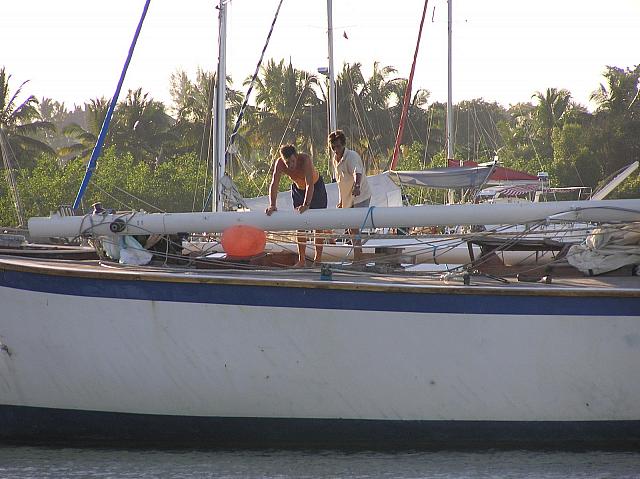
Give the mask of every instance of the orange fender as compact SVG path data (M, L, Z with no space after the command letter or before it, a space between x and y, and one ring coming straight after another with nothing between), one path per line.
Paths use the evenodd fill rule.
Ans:
M258 255L263 253L266 245L266 232L256 227L245 225L235 225L224 230L221 237L221 243L224 250L228 256L236 258L246 258Z

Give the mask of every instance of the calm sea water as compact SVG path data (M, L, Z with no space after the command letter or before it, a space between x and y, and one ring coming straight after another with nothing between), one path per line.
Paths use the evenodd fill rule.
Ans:
M349 453L330 451L311 452L271 451L178 451L17 447L0 446L0 477L15 479L76 478L144 479L157 478L170 479L223 478L227 479L244 478L305 478L309 479L330 478L435 478L440 479L483 478L491 479L512 478L556 479L613 478L640 478L640 452L543 452L539 451L419 452L386 453L370 452Z

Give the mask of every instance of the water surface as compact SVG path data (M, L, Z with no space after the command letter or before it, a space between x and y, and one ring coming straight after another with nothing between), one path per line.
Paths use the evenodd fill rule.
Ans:
M600 451L578 452L546 451L493 451L463 452L455 451L386 453L374 452L347 453L334 451L285 451L275 450L253 451L187 451L120 449L96 449L0 446L0 478L20 479L109 478L113 479L130 478L143 479L160 478L177 479L216 478L281 479L296 478L309 479L332 478L405 478L409 479L434 478L440 479L485 478L577 479L640 478L640 452L606 452Z

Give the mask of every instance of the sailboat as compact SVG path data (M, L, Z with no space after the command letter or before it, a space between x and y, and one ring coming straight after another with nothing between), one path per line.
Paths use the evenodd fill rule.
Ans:
M640 284L633 259L614 275L584 276L563 262L545 271L545 277L531 282L466 270L448 276L368 271L254 268L199 269L164 265L130 266L107 261L73 261L0 256L0 439L10 441L185 445L201 447L499 447L558 446L637 447L640 443L640 383L635 380L640 353ZM260 212L145 213L96 211L82 216L56 214L28 220L30 236L122 237L142 233L221 232L233 225L249 225L271 231L302 229L576 221L598 222L609 231L640 222L640 200L604 200L526 204L452 205L293 212L280 211L269 217ZM221 25L225 22L226 1L219 2Z

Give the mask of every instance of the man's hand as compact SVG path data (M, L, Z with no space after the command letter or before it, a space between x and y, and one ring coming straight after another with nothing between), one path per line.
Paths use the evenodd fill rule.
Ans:
M301 205L296 208L299 213L302 213L310 208L308 207L310 206L302 204L304 205Z
M276 206L270 206L265 209L265 212L267 216L271 216L272 213L277 210Z
M360 194L360 185L356 183L354 183L352 191L354 197L355 196L359 196Z

